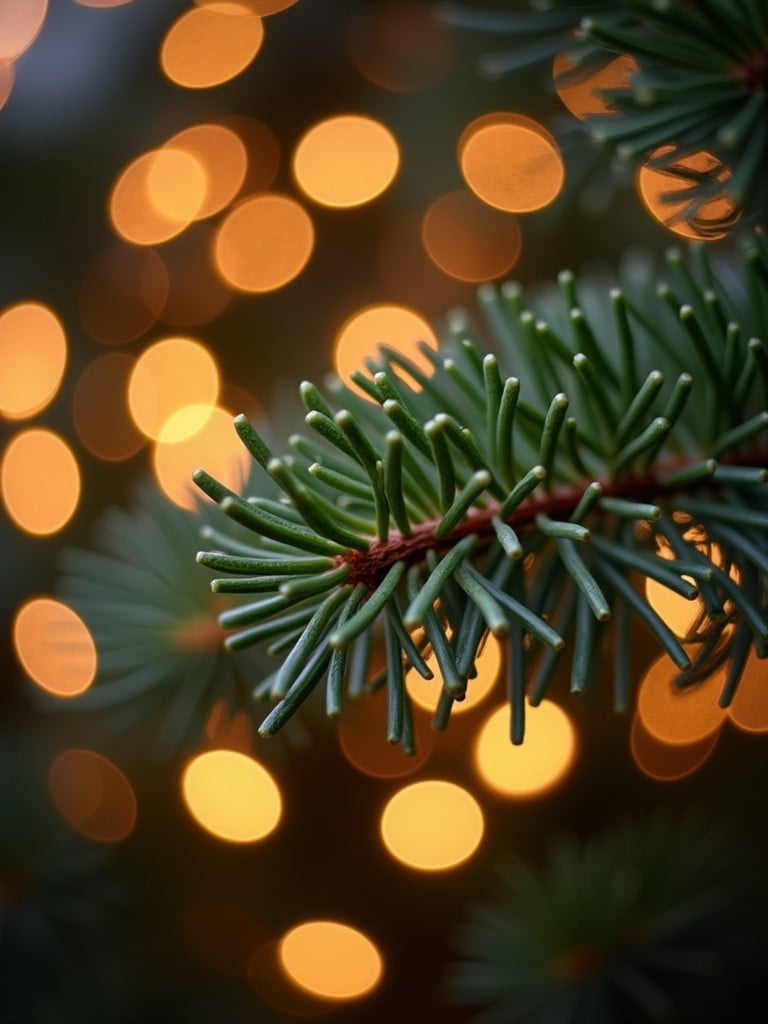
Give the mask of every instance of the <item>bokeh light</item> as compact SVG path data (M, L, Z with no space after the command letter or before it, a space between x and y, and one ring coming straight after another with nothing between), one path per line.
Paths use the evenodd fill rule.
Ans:
M314 248L314 229L310 217L299 203L289 196L276 193L263 193L243 200L222 221L215 240L215 258L218 271L233 288L250 293L268 292L283 287L303 270Z
M319 997L331 1000L347 1000L360 998L371 992L380 981L383 971L382 958L375 944L362 932L342 922L327 920L313 920L297 925L284 935L279 946L280 961L285 971L297 985Z
M210 501L194 485L191 479L193 471L200 466L229 488L239 492L248 474L252 460L247 450L240 440L232 424L232 413L220 407L192 406L178 410L166 423L167 435L172 438L187 434L184 440L166 441L163 433L153 450L152 467L158 484L168 498L181 507L196 511L201 501ZM203 418L205 424L193 434L190 430L190 424L198 426Z
M2 110L9 98L12 90L15 78L15 65L12 63L0 64L0 110Z
M484 115L471 122L462 133L458 146L459 162L462 174L469 188L483 201L496 208L515 213L531 212L549 205L558 195L564 182L564 167L557 143L541 124L522 115L501 112Z
M703 603L700 597L690 600L647 576L645 583L645 593L647 601L677 637L686 637L702 611ZM661 545L656 552L658 556L669 560L675 558L674 551L667 545Z
M419 343L423 342L435 350L438 344L436 336L428 322L414 310L408 307L392 304L377 304L365 307L352 314L341 326L334 343L334 363L337 374L347 384L356 388L349 375L356 370L364 370L366 357L376 357L380 346L386 345L404 355L420 369L430 374L433 365L419 349Z
M212 2L185 10L168 30L161 47L160 60L163 71L172 82L187 88L208 88L229 81L243 71L254 59L262 44L264 33L262 21L246 3Z
M213 260L215 229L208 224L197 223L187 229L183 235L166 243L163 248L162 258L168 281L168 291L158 318L167 326L185 330L209 323L221 314L228 306L233 296L232 290L217 272Z
M58 755L50 767L48 780L49 790L54 804L60 814L73 829L91 839L102 843L114 843L126 839L134 829L137 815L137 803L133 788L123 772L107 757L88 749L69 749Z
M716 230L719 222L731 223L737 213L734 203L725 193L708 199L697 207L695 221L690 215L690 196L668 200L664 196L691 188L702 174L711 176L722 185L726 185L732 174L714 155L704 151L680 156L671 163L678 173L673 173L670 168L653 166L651 161L674 152L675 146L664 146L651 153L649 161L638 169L636 181L639 194L650 214L660 223L674 233L683 237L701 241L710 241L725 237L726 230Z
M473 301L474 286L450 277L431 260L425 251L422 236L423 208L400 212L389 218L379 234L375 256L381 292L389 296L391 301L426 310L442 311Z
M147 173L146 185L149 201L162 216L186 224L201 215L208 190L208 181L204 165L195 155L184 149L176 149L167 145L155 152Z
M429 4L407 0L382 0L368 4L357 12L350 20L346 38L348 54L360 73L375 85L396 92L417 92L428 88L441 79L449 67L453 50L453 37L447 26L441 22Z
M77 381L72 398L72 412L75 429L82 444L95 457L109 462L122 461L135 455L146 443L146 437L137 428L129 412L128 403L128 383L136 361L133 357L123 353L111 352L93 359L82 371Z
M10 419L24 418L36 414L51 401L61 384L67 357L67 341L64 330L57 316L47 306L34 302L24 302L5 309L0 316L0 415Z
M281 958L280 941L266 941L259 945L252 954L248 963L246 976L249 986L258 996L259 1000L276 1010L287 1019L305 1019L325 1016L339 1004L320 997L306 989L299 987L284 969Z
M247 168L247 153L244 143L236 132L222 124L206 123L192 126L172 136L164 146L171 152L183 153L192 158L203 171L205 186L203 196L194 216L198 218L204 218L219 212L234 199L245 179Z
M0 5L0 65L16 60L36 39L44 23L48 8L48 0L4 0Z
M575 731L566 713L555 703L545 700L536 706L526 706L525 741L519 745L512 744L510 734L510 709L508 705L500 707L490 715L478 734L474 749L474 762L479 775L490 788L504 797L523 798L538 795L552 788L562 781L574 762L576 747Z
M255 14L261 17L265 17L277 13L281 12L293 6L299 0L238 0L239 5L246 7ZM214 5L218 4L221 0L194 0L195 4L202 6Z
M360 700L348 700L338 724L338 737L343 754L352 765L364 774L378 778L398 778L413 774L427 761L434 747L434 731L427 716L414 709L415 754L405 754L399 745L386 742L387 728L387 705L386 694L383 689Z
M74 697L86 691L92 683L97 670L97 653L93 639L85 623L70 607L60 601L45 597L36 597L27 601L17 612L13 626L13 640L15 651L24 670L33 682L47 692L62 698Z
M7 512L19 528L31 534L44 536L56 533L66 525L74 514L80 498L81 484L79 467L71 448L59 435L46 429L34 428L18 434L10 441L4 453L0 467L0 490Z
M631 756L637 768L645 775L657 781L673 782L694 774L709 758L717 745L720 734L718 730L696 742L671 744L663 742L654 736L645 728L639 715L634 714L629 739Z
M730 720L741 730L752 733L768 733L768 666L765 659L758 659L753 649L748 656L742 677L727 711Z
M158 245L181 233L197 215L203 204L206 187L205 171L196 158L180 150L159 149L143 153L124 168L114 184L108 202L109 216L115 231L125 240L137 245Z
M475 664L477 675L468 681L465 700L453 702L451 715L460 714L473 709L487 697L498 681L502 660L502 652L500 643L492 634L488 633ZM435 656L432 652L426 660L434 675L432 679L425 679L411 667L406 674L406 684L410 697L416 705L431 712L436 710L443 688L443 678Z
M484 832L484 820L480 806L471 794L459 785L440 779L417 781L402 788L392 796L385 806L380 823L381 836L388 851L398 860L410 867L425 871L439 871L453 868L469 859L479 846Z
M155 324L166 302L169 288L168 274L163 259L154 249L118 244L102 252L92 261L83 278L79 298L80 315L84 328L93 339L107 345L122 345L137 339Z
M576 66L566 50L555 56L553 63L552 73L557 94L566 108L580 120L592 115L602 115L611 113L613 109L608 100L602 93L605 90L630 89L632 75L639 69L635 59L628 55L620 55L606 64L596 69L592 68L567 76Z
M235 843L248 843L263 839L276 829L282 813L282 799L277 785L271 774L258 761L239 752L225 749L207 751L194 757L187 765L183 773L182 790L185 803L193 818L207 831L218 838Z
M380 195L393 181L398 169L400 160L398 145L392 133L381 123L368 117L349 114L329 118L314 125L299 139L293 158L293 172L299 186L305 194L319 204L331 207L354 207L368 202Z
M480 201L470 192L459 190L441 196L431 204L424 214L422 225L422 239L424 247L431 258L445 273L460 280L477 283L494 279L506 274L515 264L520 254L522 238L517 220Z
M727 666L721 666L703 681L686 686L677 686L674 681L679 672L668 655L664 654L650 665L640 683L637 699L637 712L645 729L660 741L670 744L690 744L708 737L719 729L728 713L718 705L718 699L724 683Z
M207 420L209 412L219 395L220 382L217 364L208 349L200 343L185 337L170 337L154 343L147 348L136 361L129 380L128 401L131 414L138 428L147 436L156 440L162 438L165 443L183 440L199 430ZM170 418L181 409L187 410L186 416L175 418L171 427ZM197 411L197 418L188 412L194 406Z

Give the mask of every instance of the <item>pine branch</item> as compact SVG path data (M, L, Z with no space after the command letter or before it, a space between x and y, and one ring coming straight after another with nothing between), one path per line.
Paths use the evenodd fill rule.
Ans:
M691 672L691 656L644 597L642 582L648 577L691 599L701 596L706 610L697 642L731 624L760 658L768 655L768 436L768 263L763 239L754 235L739 260L741 288L724 291L704 256L695 271L673 250L666 261L676 283L660 285L650 300L632 285L602 295L602 313L586 315L577 304L580 287L567 280L565 317L548 299L549 322L502 286L486 326L498 350L481 357L484 342L475 334L451 356L439 356L427 389L404 376L401 359L385 348L368 380L366 402L337 381L320 411L317 389L302 385L307 424L321 435L320 444L305 439L291 459L277 460L240 416L235 425L262 468L286 493L269 513L258 500L238 496L198 469L195 483L230 517L256 534L253 552L201 551L197 561L230 574L212 582L213 590L236 588L259 596L221 616L231 650L268 638L290 652L268 692L280 702L260 728L266 736L277 730L323 678L329 678L329 707L341 712L343 683L358 692L364 680L349 667L386 625L386 685L392 701L409 701L402 688L403 668L425 669L414 636L422 629L442 656L445 694L439 721L471 683L478 651L488 631L501 638L528 637L521 663L528 674L542 648L549 650L547 673L533 675L528 699L542 700L555 659L571 656L573 689L581 691L595 671L611 634L610 619L635 615L683 672ZM534 370L542 361L551 365L557 388L549 396ZM720 700L725 705L733 696L745 658L739 655ZM522 342L534 316L541 348L532 353ZM403 741L401 714L390 723L389 741ZM572 585L578 599L564 604L558 598ZM626 707L625 684L617 685L616 705ZM514 741L522 741L522 722L513 720ZM355 529L351 512L369 526ZM700 539L716 540L720 554Z
M206 510L197 515L170 503L152 484L142 485L130 510L110 508L98 521L96 550L68 549L61 554L58 588L65 600L82 616L98 649L98 671L93 686L74 701L54 703L57 710L109 715L106 727L115 733L151 724L154 744L164 755L199 741L214 703L222 700L230 716L242 708L253 713L248 680L268 662L255 657L255 650L242 661L227 655L223 647L224 631L218 620L219 613L233 604L232 592L265 590L264 585L240 576L212 590L192 558L200 537L202 515L206 523L203 534L226 551L216 562L242 574L244 566L260 566L259 574L268 574L276 567L266 559L248 560L253 548L230 530L226 538L213 528ZM298 562L301 573L333 565L332 561L315 557ZM272 589L273 577L267 576L267 589Z
M726 234L743 214L753 222L764 223L768 207L768 181L764 172L768 161L768 17L763 0L695 0L687 5L661 0L620 0L616 3L555 1L544 12L531 0L532 11L506 15L446 4L438 8L445 20L464 28L513 39L511 49L484 57L480 71L495 76L514 73L557 55L568 55L568 70L557 75L556 86L586 83L619 56L635 69L624 86L597 90L606 112L587 115L579 126L569 124L568 135L570 142L579 134L618 156L618 168L644 163L664 171L671 185L661 198L670 203L669 225L686 222L702 237ZM707 153L706 161L689 159Z
M503 862L491 894L469 910L456 938L460 960L449 968L447 989L453 1001L483 1009L471 1019L508 1024L525 1021L549 1024L658 1021L684 1015L697 1019L708 996L724 1015L734 1014L733 994L724 983L735 957L757 966L763 955L760 921L763 900L755 872L734 872L733 836L715 831L690 815L674 821L663 816L617 828L583 843L561 841L542 864Z

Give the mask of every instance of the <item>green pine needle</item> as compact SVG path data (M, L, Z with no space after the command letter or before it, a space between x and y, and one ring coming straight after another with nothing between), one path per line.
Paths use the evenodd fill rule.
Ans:
M735 273L742 283L725 291L705 257L689 266L676 252L668 255L675 282L648 294L631 279L587 304L569 343L559 331L562 301L575 302L576 281L561 274L560 289L530 310L521 287L502 286L516 301L497 304L483 286L483 309L491 310L485 339L470 336L453 315L454 354L433 358L434 373L419 380L397 374L401 362L387 349L364 375L366 400L334 381L327 398L306 381L300 389L319 442L294 436L292 457L276 458L240 416L235 423L265 482L283 488L281 503L241 499L199 470L194 478L231 518L252 532L253 549L208 530L215 549L198 555L198 561L232 577L232 590L254 593L254 600L222 614L232 650L265 640L284 661L266 689L278 702L261 729L267 735L280 728L323 678L327 683L326 707L332 716L342 712L344 696L376 685L367 668L372 645L383 645L390 716L387 738L410 750L410 703L403 681L409 665L424 674L425 643L435 651L444 685L435 725L444 727L452 705L472 684L478 652L489 630L509 644L514 741L523 739L522 695L541 701L560 653L570 662L572 691L582 692L597 675L610 636L624 636L633 616L685 674L700 665L644 598L646 577L692 600L700 594L706 611L693 639L702 649L729 624L739 639L721 702L732 699L749 649L768 656L768 377L755 371L746 382L741 369L768 338L768 261L759 239L748 239ZM562 347L551 392L544 393L535 351L517 343L533 320ZM629 667L617 654L615 704L625 709L631 701ZM702 551L701 535L720 545L718 564ZM659 558L659 548L672 546L674 558ZM227 590L227 578L213 581L214 589Z

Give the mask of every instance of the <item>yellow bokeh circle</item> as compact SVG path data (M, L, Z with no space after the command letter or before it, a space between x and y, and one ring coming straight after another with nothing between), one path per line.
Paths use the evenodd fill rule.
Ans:
M188 763L183 774L182 789L186 805L195 820L207 831L218 838L235 843L248 843L263 839L276 828L282 813L282 799L277 785L271 774L256 760L240 752L220 748L199 754Z

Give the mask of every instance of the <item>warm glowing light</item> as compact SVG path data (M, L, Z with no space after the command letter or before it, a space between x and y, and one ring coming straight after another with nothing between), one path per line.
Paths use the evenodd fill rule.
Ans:
M80 314L84 328L92 338L106 345L121 345L134 340L150 329L159 317L167 298L169 287L168 275L163 260L156 251L125 245L117 245L101 253L90 265L83 279L80 294Z
M736 212L735 204L724 194L704 201L697 210L695 220L691 220L688 212L690 198L666 200L666 195L691 188L699 175L706 174L725 185L731 177L731 173L716 157L705 151L682 155L673 161L673 165L679 173L673 173L666 167L654 167L650 161L674 151L674 146L665 146L651 153L649 162L640 167L637 174L637 188L643 202L653 217L668 229L679 235L696 240L714 240L725 237L726 231L701 230L711 224L716 224L721 221L729 222L733 220Z
M246 7L255 14L261 17L265 17L282 11L287 9L295 4L298 0L238 0L239 5ZM193 0L199 6L215 5L220 2L218 0Z
M42 27L47 14L48 0L4 0L0 5L0 65L14 61L34 42Z
M109 200L109 213L114 229L125 240L138 245L152 245L161 243L181 233L196 216L204 201L206 182L204 170L196 159L188 153L159 149L142 154L124 169L114 184ZM174 187L174 171L180 172L177 193Z
M481 117L470 123L460 137L458 149L460 167L465 180L472 191L490 205L509 212L522 213L537 210L550 204L559 193L564 181L564 166L555 140L538 122L514 113L493 113Z
M251 458L232 426L232 413L221 408L205 406L201 408L181 409L168 420L166 425L170 437L189 431L189 423L199 423L202 417L207 416L203 427L184 440L165 443L162 435L153 452L153 470L159 485L168 498L179 506L195 511L200 500L209 500L192 484L191 477L195 467L204 466L209 473L231 489L239 492L250 468Z
M378 778L397 778L413 774L427 761L434 747L434 732L427 717L414 709L415 754L406 754L399 745L386 742L387 730L387 707L386 695L383 690L359 700L348 701L338 724L339 743L346 758L357 769L367 775Z
M189 338L173 337L155 343L147 348L137 360L130 377L128 388L128 402L131 414L138 428L147 436L156 440L162 438L165 443L183 440L198 431L208 419L208 410L218 398L220 384L218 368L213 357L205 346ZM183 417L177 417L171 426L169 419L181 409L188 410ZM197 417L189 412L194 405Z
M643 774L658 781L675 781L692 775L709 759L717 744L719 736L719 730L696 742L685 744L670 744L661 741L646 730L638 714L633 719L630 734L630 750L634 763Z
M454 867L470 858L480 844L484 830L484 821L480 806L468 791L453 783L435 779L413 783L399 790L388 802L382 815L380 825L382 838L389 852L402 863L419 870L438 871Z
M575 733L569 718L559 706L550 701L543 700L538 706L526 706L526 727L524 744L513 745L510 736L510 709L506 705L496 710L487 720L478 735L474 751L475 767L485 783L499 794L510 797L526 797L537 795L561 782L574 762L576 743Z
M452 715L462 713L474 708L486 698L498 681L502 658L501 646L496 638L488 633L476 663L477 676L468 681L465 700L453 702ZM408 692L415 704L432 712L436 709L443 687L443 680L434 652L425 660L434 674L434 679L426 680L413 669L409 669L406 675L406 684Z
M305 194L318 203L332 207L354 207L370 201L382 193L393 181L399 166L399 150L394 136L384 125L370 118L356 115L342 115L327 119L311 127L298 142L293 159L293 171L298 184Z
M201 218L217 213L233 200L244 181L247 168L247 155L244 143L236 132L221 124L209 123L192 126L178 133L168 140L166 146L170 152L183 153L192 158L203 171L205 183L204 195L194 216Z
M686 637L701 613L703 603L700 596L691 601L648 576L645 582L645 593L647 601L677 637ZM662 545L656 552L658 556L670 560L675 558L674 551L667 545Z
M429 5L411 0L385 0L366 5L351 18L347 36L347 47L350 57L360 73L376 85L397 92L413 92L426 89L438 81L448 69L452 53L452 35Z
M244 70L253 60L261 47L264 33L261 19L244 3L212 2L188 10L181 14L168 31L161 46L160 60L163 71L171 81L188 88L208 88L230 80Z
M339 922L327 920L317 920L303 923L291 929L281 940L279 950L281 964L293 981L302 988L321 998L335 1000L357 999L366 995L374 989L381 979L383 969L382 958L373 942L359 930Z
M209 323L223 312L231 301L233 294L232 290L216 271L212 258L215 235L214 229L208 224L198 223L187 229L183 236L167 243L163 248L163 258L169 286L166 298L160 314L161 321L167 326L185 330Z
M72 828L95 841L109 843L118 842L130 835L136 822L137 810L136 798L131 784L121 770L106 757L87 749L69 749L57 756L50 768L48 782L53 802L59 812Z
M273 193L263 193L242 201L227 216L220 225L215 244L215 259L218 270L231 286L242 291L255 293L271 291L282 287L293 279L302 271L310 257L314 244L314 228L308 215L301 205L289 196Z
M146 438L137 428L129 413L128 404L128 383L135 364L134 358L122 353L109 353L93 360L82 372L75 387L72 400L72 410L75 429L81 442L93 456L106 461L119 461L132 457L146 444Z
M743 674L727 712L730 719L741 730L753 733L768 733L768 666L765 660L758 659L753 649L747 659Z
M20 608L15 618L13 628L13 640L16 653L27 675L42 689L58 697L65 698L75 697L89 688L95 676L97 665L97 654L94 642L86 625L74 611L62 602L48 598L41 597L31 599Z
M424 248L422 236L423 209L398 213L388 219L377 239L375 261L382 292L397 302L420 309L443 310L472 303L474 296L474 287L446 275L429 257Z
M0 316L0 415L10 419L24 418L35 414L45 407L59 390L67 358L67 340L61 323L52 311L39 303L25 302L6 309Z
M556 90L561 101L572 114L581 120L591 115L604 115L612 112L613 108L602 93L609 90L630 89L631 77L639 69L636 61L630 55L621 55L595 71L593 68L565 77L575 66L566 51L555 56L552 71Z
M670 744L690 744L709 736L720 728L727 713L717 702L724 683L727 666L722 666L701 682L683 687L676 686L674 680L679 671L666 653L651 664L640 683L637 700L637 712L645 729L657 739Z
M0 64L0 110L2 110L10 96L15 78L15 66L12 62L5 64Z
M218 838L235 843L248 843L262 839L276 829L282 813L282 802L280 792L270 773L256 760L234 750L218 749L199 754L189 762L183 774L182 789L185 802L194 819L207 831Z
M298 987L285 971L281 962L279 941L268 941L261 944L252 953L247 965L246 978L250 987L258 996L259 1000L279 1012L286 1019L324 1017L335 1004L321 998L305 989Z
M0 467L0 491L8 514L21 529L31 534L43 536L58 532L69 522L78 505L81 487L80 473L76 459L67 443L58 435L45 429L30 429L15 436L7 446Z
M337 374L344 381L354 387L349 375L355 370L364 370L366 357L376 357L380 345L386 345L404 355L419 368L429 374L433 368L432 364L419 348L419 343L423 342L434 350L438 347L437 338L426 320L415 311L405 306L386 304L367 306L352 315L344 322L336 337L334 345L334 361Z
M163 217L187 224L201 214L207 190L207 177L205 167L196 157L186 150L166 146L155 153L148 170L146 184L149 201Z
M472 282L488 281L506 274L516 262L520 253L522 238L517 220L481 202L471 192L455 191L442 196L431 204L425 213L422 224L422 242L429 256L446 273L460 280Z

